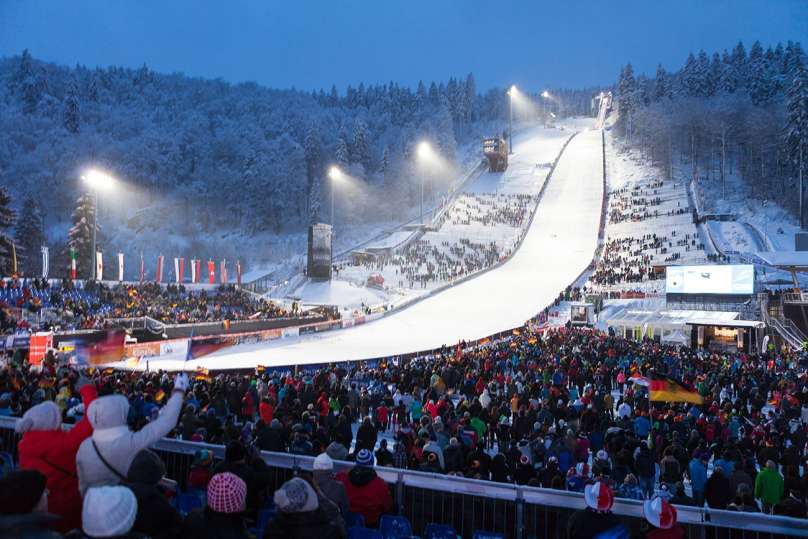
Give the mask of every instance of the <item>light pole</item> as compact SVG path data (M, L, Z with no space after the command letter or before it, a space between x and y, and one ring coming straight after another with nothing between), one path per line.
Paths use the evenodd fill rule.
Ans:
M422 164L422 168L420 176L420 222L422 226L424 223L424 211L423 207L424 201L424 191L425 177L426 173L423 167L424 162L428 160L432 155L432 150L428 142L423 141L419 143L417 151L418 157Z
M508 92L509 98L509 154L513 154L513 137L512 133L513 129L513 103L514 95L517 90L515 85L512 85Z
M542 99L543 98L542 102L543 106L543 113L544 123L546 127L547 121L547 101L550 97L549 91L545 90L544 90L541 95Z
M333 236L334 220L334 212L335 190L335 186L336 182L340 181L344 176L343 172L336 166L332 166L329 170L328 174L330 181L330 193L331 197L330 206L330 223L332 227L332 234Z
M92 230L92 251L91 256L92 280L95 281L97 276L97 236L98 202L98 193L99 189L106 189L110 188L113 181L112 177L105 173L95 169L90 169L81 178L92 190L94 194L93 229Z

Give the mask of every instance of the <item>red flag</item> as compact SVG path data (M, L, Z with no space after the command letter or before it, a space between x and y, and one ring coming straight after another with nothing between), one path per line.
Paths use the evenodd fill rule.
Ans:
M179 262L179 281L181 284L184 280L184 257L180 257Z
M158 258L157 266L156 279L155 279L158 284L162 281L163 265L164 259L163 255L159 255Z
M237 261L236 264L236 270L237 284L240 288L241 287L241 283L242 275L241 266L239 261Z
M208 263L209 283L211 284L215 284L215 262L209 259Z

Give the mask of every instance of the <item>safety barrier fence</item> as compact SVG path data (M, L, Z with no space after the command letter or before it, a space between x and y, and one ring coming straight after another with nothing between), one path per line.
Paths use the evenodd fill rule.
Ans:
M530 487L384 467L377 467L376 472L390 487L397 513L405 516L412 522L414 533L420 536L428 523L450 524L463 538L469 538L478 530L500 533L508 538L519 539L565 537L568 517L575 511L586 507L582 494L556 490ZM790 537L808 537L808 520L762 514L677 506L678 520L685 530L687 539L722 539L727 538L760 539L784 539ZM190 470L194 452L199 449L209 449L218 461L224 457L224 446L165 438L154 446L166 463L167 475L183 486ZM299 471L311 471L314 457L261 451L260 455L272 471L272 479L267 489L274 490ZM642 502L617 498L613 510L632 531L639 532L644 525ZM0 450L15 454L19 437L13 430L16 418L0 418ZM335 462L335 471L345 470L353 465L348 462Z

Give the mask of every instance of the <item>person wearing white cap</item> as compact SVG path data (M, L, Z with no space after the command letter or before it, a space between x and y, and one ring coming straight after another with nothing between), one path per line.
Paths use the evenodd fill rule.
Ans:
M336 504L343 516L347 515L349 508L349 503L343 482L335 480L333 471L334 467L333 459L326 453L322 453L315 458L313 465L313 477L315 483L327 498Z
M667 501L657 495L654 499L646 500L643 504L643 512L645 517L651 528L646 533L645 538L650 539L681 539L685 536L683 528L677 522L677 512L674 506Z
M567 534L568 539L586 539L598 536L602 533L604 537L627 539L631 536L629 531L617 516L611 512L615 497L606 482L599 481L584 487L584 497L587 507L572 514L568 521Z
M126 487L120 486L101 486L87 489L84 496L82 515L82 529L87 536L93 538L102 538L125 537L130 531L135 521L137 510L137 502L134 493Z

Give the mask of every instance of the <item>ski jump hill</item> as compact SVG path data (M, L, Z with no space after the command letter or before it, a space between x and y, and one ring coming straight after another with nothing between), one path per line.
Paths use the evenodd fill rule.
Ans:
M257 366L278 367L382 358L451 346L462 340L476 340L521 325L544 309L590 265L597 247L604 193L602 139L602 131L592 129L593 122L574 124L580 131L570 139L545 187L533 218L518 250L501 265L372 322L350 328L281 339L267 343L237 345L196 360L151 359L149 368L171 370L220 369L248 369ZM542 141L526 136L515 145L512 162L539 163Z

